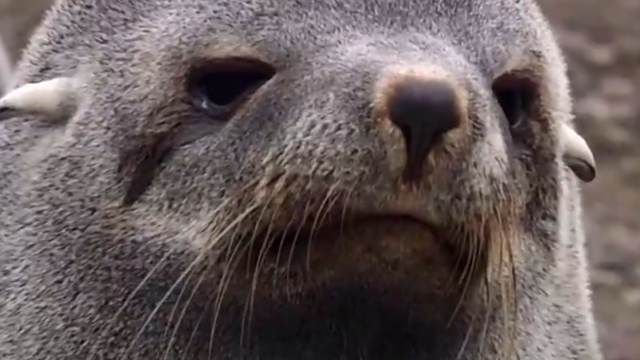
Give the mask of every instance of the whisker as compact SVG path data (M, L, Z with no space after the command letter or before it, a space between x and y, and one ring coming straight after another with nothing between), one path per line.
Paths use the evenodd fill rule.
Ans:
M286 238L295 218L295 215L292 215L287 223L283 232L281 236L280 237L280 241L277 252L275 260L275 267L276 271L274 271L273 282L273 288L276 288L276 282L280 263L280 259Z
M306 261L306 268L309 273L310 271L310 262L311 244L316 232L319 225L323 222L325 217L323 214L326 206L326 213L328 214L333 204L335 204L335 201L327 207L330 198L337 187L337 185L333 185L327 192L319 208L318 208L309 234L309 238L307 242Z
M475 312L472 316L471 321L468 328L466 333L455 360L460 360L462 357L466 348L467 347L471 337L471 334L474 328L476 318L476 314Z
M251 258L253 251L253 246L256 240L256 238L260 230L261 223L268 206L273 196L273 192L267 200L263 205L258 218L255 224L251 237L249 241L250 246L249 247L248 257ZM251 266L250 262L247 262L247 266L246 273L248 277L250 270L250 266Z
M206 272L203 272L200 276L191 293L182 311L174 328L172 335L168 344L167 345L163 359L165 360L169 358L169 353L175 339L180 326L187 311L191 303L201 284L206 276ZM189 281L186 279L185 284Z
M454 247L461 250L456 252L455 256L456 260L453 266L453 271L448 275L448 279L445 283L444 288L445 292L448 293L452 292L456 287L456 283L460 283L461 281L460 277L463 269L462 262L465 256L464 247L464 239L463 230L458 226L454 227L456 228L450 231L450 238L455 242Z
M515 264L515 259L512 242L508 241L507 244L507 253L509 258L509 262L511 271L511 278L512 292L511 290L512 307L514 314L514 320L513 326L514 328L512 340L512 348L511 353L516 353L516 345L515 331L518 327L519 315L519 306L517 288L517 270ZM514 234L509 236L509 239L514 239L514 241L518 241ZM515 357L518 357L517 353Z
M230 285L232 279L232 275L241 263L241 259L246 256L249 247L249 243L244 243L239 242L239 246L235 249L239 250L228 267L228 273L225 279L221 284L222 290L218 297L218 300L216 306L216 311L214 316L213 329L211 333L210 342L210 354L211 354L214 338L216 332L219 319L220 312L224 301L224 297ZM244 322L244 316L242 320ZM241 343L242 345L242 338Z
M473 249L462 249L461 252L467 255L466 259L467 259L464 272L461 276L461 283L459 284L462 288L461 294L448 323L448 328L452 325L455 318L461 309L463 304L467 297L467 293L469 289L470 275L466 275L470 272L470 265L473 261L474 254ZM465 239L461 245L462 248L463 245L470 247L475 240L471 238L471 234L463 227L463 232L464 234L462 239Z
M138 286L134 289L124 302L118 309L112 317L107 323L96 340L87 358L89 360L93 359L97 352L101 341L106 335L108 331L110 331L116 320L122 313L133 299L155 273L169 258L178 248L174 247L169 250L148 273L141 281ZM81 349L89 343L85 342Z
M225 295L231 280L232 271L236 269L240 259L243 257L244 253L248 248L249 244L245 242L240 241L234 236L232 243L234 244L230 254L225 262L225 264L221 279L220 278L214 310L214 315L212 323L212 328L210 333L209 346L208 350L209 354L209 360L212 356L213 344L220 312Z
M95 356L102 340L114 325L117 319L133 300L151 278L164 264L177 249L177 246L174 246L164 255L161 258L140 282L137 287L133 290L114 314L109 321L107 321L91 349L87 359L92 360ZM234 199L234 197L229 197L214 209L212 212L213 217L227 207ZM251 182L240 190L241 192L255 183ZM89 339L81 346L80 350L89 344Z
M187 276L187 277L183 283L183 285L175 304L174 305L166 324L170 324L172 322L178 307L186 290L192 275L195 273L191 272L189 276ZM167 326L163 335L163 339L164 338L169 334L169 330L170 326Z
M245 323L247 328L250 327L254 297L257 284L261 261L266 246L268 241L267 238L272 230L273 223L279 209L279 205L277 210L273 212L267 229L267 235L262 241L262 245L258 254L258 257L255 264L254 263L255 268L252 276L250 292L244 306L241 329L241 345L244 344L245 336L250 339L250 330L245 329ZM269 198L264 205L263 212L270 204L272 199L275 194L275 191L270 194ZM253 262L250 250L247 266L249 267ZM258 228L256 226L252 239L256 238L257 234L256 232ZM250 249L252 249L254 240L251 243ZM249 333L245 334L245 330Z
M248 333L249 331L248 337L251 338L251 324L253 316L253 309L255 298L255 294L260 273L260 270L266 258L266 256L271 245L273 240L272 234L274 222L277 218L281 209L279 205L273 213L263 241L263 246L262 246L256 263L255 268L254 274L252 282L250 300L250 306L248 318Z
M475 253L475 239L465 226L465 235L463 238L465 241L465 247L466 245L465 254L466 256L464 270L461 277L459 285L462 286L466 285L468 277L469 277L471 272Z
M289 291L290 281L290 270L296 245L301 232L308 215L310 205L310 201L308 201L305 206L302 220L299 225L290 248L285 274L287 286L287 291Z
M344 235L344 227L346 222L347 214L353 194L355 190L355 187L353 187L344 195L345 197L341 214L340 228L339 232L340 236Z
M482 328L481 333L480 348L479 353L484 355L484 349L486 341L487 335L493 303L493 300L491 292L491 286L489 278L490 276L488 272L484 276L485 300L484 298L485 306L485 314Z
M181 356L180 360L184 360L187 355L190 348L197 333L213 302L213 298L216 293L215 289L209 294L206 307L199 317L197 321L193 330L192 331L182 356Z
M247 271L247 276L249 276L251 264L252 264L252 257L254 244L257 238L262 220L267 209L270 204L275 193L271 192L268 199L264 203L258 219L254 227L253 233L249 242L249 249L247 257L247 265L246 263ZM248 298L245 302L241 324L241 334L240 339L241 347L244 343L245 337L245 323L249 312L250 302Z
M503 332L502 337L504 345L502 352L501 357L507 357L510 352L510 340L512 337L510 334L510 326L511 322L510 309L511 294L507 289L505 282L505 275L504 271L509 262L505 260L506 247L510 244L510 240L508 234L505 233L511 225L504 223L501 212L496 209L495 211L498 224L496 227L499 232L498 237L500 249L499 250L499 283L501 304L503 319Z
M209 250L224 236L233 228L236 226L255 210L255 207L250 207L227 226L225 230L219 233L212 242L208 245L206 250L201 252L196 258L179 277L169 289L147 318L147 319L132 341L130 345L119 358L123 359L131 351L146 328L164 303L179 284L187 275L206 255Z

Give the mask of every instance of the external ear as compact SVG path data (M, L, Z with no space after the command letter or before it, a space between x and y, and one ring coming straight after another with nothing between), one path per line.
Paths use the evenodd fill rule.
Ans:
M36 114L44 116L47 120L54 121L59 121L72 116L77 106L78 96L78 89L76 79L65 77L61 77L36 83L32 83L24 85L13 90L0 99L0 121L22 114Z
M560 141L563 148L563 159L569 167L579 179L585 182L590 182L594 180L596 176L596 163L591 149L582 136L566 124L562 124L560 129L559 136Z

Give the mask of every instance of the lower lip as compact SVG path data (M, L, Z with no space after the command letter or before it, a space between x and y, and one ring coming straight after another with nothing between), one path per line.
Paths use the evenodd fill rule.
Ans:
M400 262L413 262L417 259L424 260L433 256L449 258L450 252L438 238L437 231L429 225L410 216L401 215L355 214L345 220L333 221L314 229L309 228L297 233L293 231L286 238L284 248L288 250L295 244L293 255L294 259L315 262L322 268L331 268L336 262L356 263L361 253L366 253L383 261L387 257L391 257ZM372 262L369 266L376 266Z

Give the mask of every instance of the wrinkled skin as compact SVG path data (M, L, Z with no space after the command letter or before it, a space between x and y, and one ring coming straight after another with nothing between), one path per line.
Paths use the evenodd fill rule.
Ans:
M571 103L562 58L547 25L532 1L495 0L361 1L62 0L48 16L28 50L17 75L22 84L63 76L75 77L84 84L78 109L67 121L51 123L37 116L14 117L0 124L0 325L0 357L4 359L491 359L599 359L589 297L577 179L562 162L557 137L557 126L571 121ZM459 85L465 111L459 125L433 147L418 179L408 185L401 177L407 161L402 134L387 119L379 98L398 69L438 69ZM254 57L274 68L274 74L225 119L217 118L197 107L188 84L201 63L228 57ZM512 134L490 84L509 71L524 71L536 86L536 100L523 135Z

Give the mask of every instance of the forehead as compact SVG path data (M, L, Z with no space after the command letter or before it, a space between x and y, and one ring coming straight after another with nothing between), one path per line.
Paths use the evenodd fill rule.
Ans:
M353 36L365 36L371 41L386 41L403 38L418 47L427 45L433 39L441 40L465 55L470 62L489 68L519 53L536 50L536 27L539 16L534 4L529 0L288 0L213 1L208 0L145 0L143 5L135 5L139 10L135 16L153 17L164 36L171 34L183 38L187 35L205 41L214 41L219 37L229 36L244 44L261 48L277 57L292 56L297 53L309 54Z
M203 16L212 15L218 20L246 26L251 23L238 24L237 21L280 19L296 20L301 23L338 24L364 27L374 24L379 26L399 28L414 28L452 19L473 21L517 17L531 8L531 0L321 0L255 0L233 1L189 0L176 1L162 0L145 0L147 4L158 9L167 8L188 8L200 10ZM206 13L207 9L216 13Z

